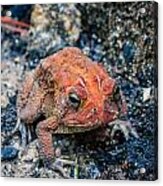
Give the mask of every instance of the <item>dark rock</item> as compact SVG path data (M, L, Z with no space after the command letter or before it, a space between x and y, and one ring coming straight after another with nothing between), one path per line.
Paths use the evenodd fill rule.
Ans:
M16 158L18 154L18 150L17 149L13 147L8 146L6 147L2 147L1 150L1 160L4 161L4 160L8 161L12 160Z

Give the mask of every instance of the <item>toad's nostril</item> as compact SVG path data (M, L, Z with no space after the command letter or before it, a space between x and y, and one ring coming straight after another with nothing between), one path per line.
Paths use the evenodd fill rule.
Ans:
M90 111L94 114L98 113L97 112L97 108L94 108Z

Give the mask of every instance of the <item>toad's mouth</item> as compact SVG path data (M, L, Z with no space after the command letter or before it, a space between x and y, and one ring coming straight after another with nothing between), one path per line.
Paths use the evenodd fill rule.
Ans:
M78 118L70 117L72 118L68 117L70 118L66 117L68 118L64 118L61 123L60 125L71 127L87 128L92 128L96 127L97 129L97 127L102 125L102 121L101 121L97 118L93 118L89 119L91 118L85 118L84 121L82 117L82 119Z
M99 125L95 125L87 127L80 124L76 124L78 125L59 125L55 131L53 131L55 135L56 134L67 134L82 133L88 131L90 131L99 127Z
M80 133L92 130L97 128L101 126L101 122L97 120L93 122L89 122L91 121L83 123L78 121L77 119L75 120L76 119L72 119L70 120L65 120L60 123L54 132L54 133L69 134L76 133Z

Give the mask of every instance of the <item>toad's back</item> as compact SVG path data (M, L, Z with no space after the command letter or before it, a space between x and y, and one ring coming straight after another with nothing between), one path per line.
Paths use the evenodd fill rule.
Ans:
M45 59L43 63L44 68L50 68L50 70L54 76L54 79L63 85L63 84L67 83L67 85L73 84L80 76L84 81L86 85L86 86L90 86L95 88L98 80L100 84L103 80L110 80L110 78L107 73L101 65L96 62L94 62L82 53L78 48L72 47L68 47ZM95 82L95 86L91 86L94 84Z

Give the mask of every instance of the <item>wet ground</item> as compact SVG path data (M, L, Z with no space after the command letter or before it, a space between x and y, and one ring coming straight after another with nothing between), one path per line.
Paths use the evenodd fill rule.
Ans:
M1 119L2 144L1 155L2 162L1 167L1 175L7 177L43 177L64 178L59 172L45 169L39 157L37 139L29 143L25 150L22 150L20 142L20 134L16 133L8 138L17 121L16 102L17 94L25 75L36 67L41 59L53 53L66 46L77 46L87 55L94 60L104 65L107 70L117 81L122 90L126 100L128 109L128 118L137 132L140 138L136 138L131 135L127 141L119 130L112 141L110 138L104 140L100 139L95 143L91 133L87 133L76 136L74 135L58 135L54 137L54 143L58 160L58 164L62 166L69 177L83 179L116 179L139 180L155 180L157 177L157 100L156 96L157 84L157 39L156 35L157 17L157 10L155 2L142 2L136 3L131 3L70 4L40 5L2 6L2 16L10 16L15 19L29 24L28 33L24 35L10 30L2 23L1 44ZM108 135L110 130L108 127Z

